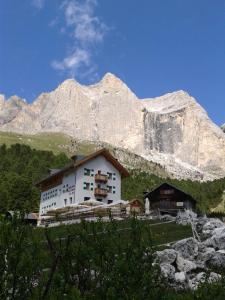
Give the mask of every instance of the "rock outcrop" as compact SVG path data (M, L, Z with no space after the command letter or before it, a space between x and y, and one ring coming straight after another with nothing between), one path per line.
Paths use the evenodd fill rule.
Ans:
M164 166L167 172L179 178L202 179L210 179L225 176L225 136L222 130L211 121L204 110L193 98L183 91L171 93L152 99L138 99L134 93L119 79L108 72L100 82L94 85L84 86L73 80L67 80L52 92L42 94L30 105L20 101L5 100L0 96L0 130L31 134L43 132L62 132L80 140L103 142L126 149L147 159Z
M221 274L215 273L214 270L220 270L225 267L225 223L224 223L218 219L196 218L193 224L199 229L198 233L201 237L201 241L197 240L194 238L188 238L175 242L170 249L165 249L161 251L157 251L155 254L156 259L155 262L159 263L162 275L163 275L170 285L176 288L184 288L197 289L199 285L205 282L213 283L218 281L222 278ZM205 241L205 231L207 231L208 238ZM180 221L178 218L178 222L180 225Z
M21 112L27 105L27 103L22 99L16 96L14 96L10 97L6 102L4 95L1 95L0 93L0 126L9 123L18 116L19 112Z

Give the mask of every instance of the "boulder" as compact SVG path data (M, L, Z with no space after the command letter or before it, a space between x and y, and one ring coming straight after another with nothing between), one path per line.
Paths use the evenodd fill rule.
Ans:
M177 256L177 252L173 249L166 249L162 251L157 251L156 254L156 259L158 260L160 264L171 264L175 261Z
M225 225L221 220L217 219L211 219L203 225L202 232L203 236L208 237L212 236L213 235L213 231L217 228L221 228L224 227L225 229Z
M182 257L178 255L176 261L177 267L179 271L184 272L189 272L196 269L197 267L197 265L193 262L183 258Z
M160 265L160 268L163 276L168 279L173 280L174 280L175 274L175 267L169 264L164 264Z
M201 250L203 251L199 251L197 258L198 263L199 262L202 262L203 264L204 265L207 261L211 259L215 253L216 252L214 248L208 247L206 247Z
M221 281L222 276L220 274L213 272L211 272L209 277L208 280L209 283L214 283L219 281L220 279Z
M196 290L199 286L200 284L205 282L206 274L205 272L201 272L199 273L193 278L189 280L188 281L188 287L193 290Z
M184 283L186 279L185 272L176 272L175 275L175 281L178 283Z
M192 238L186 238L188 239L184 239L177 242L173 245L173 249L179 252L180 256L186 259L193 259L198 255L198 251L199 243L196 239Z
M190 210L187 210L183 212L181 211L179 211L176 218L176 222L177 224L186 225L190 224L192 220L193 221L196 220L197 216L197 214Z
M212 257L208 262L208 263L210 267L223 268L225 267L225 250L218 250L220 251L216 251L214 255Z
M214 283L220 280L221 279L221 275L213 272L210 273L208 277L205 272L200 272L193 278L189 280L188 281L188 287L193 290L196 290L198 288L200 284L202 284L206 282L210 283Z
M222 235L216 234L209 238L205 241L204 242L205 245L213 247L216 249L222 250L225 249L225 233L220 234Z

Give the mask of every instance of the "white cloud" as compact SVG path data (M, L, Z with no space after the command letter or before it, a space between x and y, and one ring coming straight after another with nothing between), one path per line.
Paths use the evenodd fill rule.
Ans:
M65 71L71 75L81 77L80 72L81 67L84 74L88 74L90 77L91 70L95 70L93 59L95 52L95 46L103 42L105 34L108 30L108 28L99 18L95 13L95 9L98 4L96 0L67 0L62 3L60 8L63 12L64 15L65 25L63 25L63 31L70 35L70 40L69 45L66 45L71 49L70 53L61 60L52 62L52 67L58 70Z
M76 49L75 51L66 57L61 61L53 61L52 63L52 67L55 69L63 71L69 71L70 75L74 76L82 65L86 66L86 67L90 65L90 56L89 52L83 49Z
M98 17L94 15L94 9L97 4L96 0L87 0L82 4L76 0L70 1L65 1L63 7L65 11L65 17L67 25L68 26L73 28L74 37L82 43L98 42L102 41L107 29L106 25L100 21Z
M42 9L44 7L45 1L46 0L32 0L32 5L38 9Z

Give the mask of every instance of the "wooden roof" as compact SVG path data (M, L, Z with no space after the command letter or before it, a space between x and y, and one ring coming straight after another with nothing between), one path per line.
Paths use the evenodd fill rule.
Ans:
M103 148L103 149L97 151L87 156L80 160L76 161L72 163L55 173L48 176L42 180L35 184L35 185L39 187L41 184L46 182L55 177L61 175L62 177L65 173L70 172L76 169L82 165L95 158L101 155L102 156L103 156L121 173L121 177L124 178L129 176L129 173L118 161L107 149Z
M164 186L167 186L177 190L189 197L193 199L192 200L196 202L196 200L189 194L185 192L179 188L169 183L165 182L161 184L160 184L154 188L152 190L145 193L144 194L144 198L146 198L151 194L157 190Z

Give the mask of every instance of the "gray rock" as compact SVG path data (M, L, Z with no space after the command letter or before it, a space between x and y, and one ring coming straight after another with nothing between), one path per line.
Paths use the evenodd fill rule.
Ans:
M187 259L193 259L198 255L198 251L199 243L196 239L192 238L186 238L188 239L184 239L177 242L173 245L173 249L175 249L178 253L179 251L180 256Z
M205 241L204 242L205 245L213 247L216 249L222 250L225 249L225 233L221 234L223 235L215 235Z
M176 272L175 275L175 281L178 283L184 283L186 279L185 272Z
M199 262L203 262L204 263L211 259L215 253L215 249L214 248L206 247L205 247L203 251L199 251L197 258L198 263Z
M159 262L159 263L164 264L171 264L175 261L177 256L177 252L173 249L166 249L162 251L157 251L156 253L156 257Z
M202 229L202 233L205 237L209 237L212 236L215 229L225 227L225 225L221 220L217 219L210 219L209 221L204 224Z
M216 251L214 255L212 257L208 262L209 266L211 267L222 268L220 267L224 268L225 266L225 250L218 250L220 251Z
M160 265L160 268L163 276L168 279L173 280L174 280L175 276L175 267L169 264L164 264Z
M186 210L186 211L183 212L183 211L178 212L176 219L176 223L179 224L183 225L187 225L191 223L191 221L195 221L197 217L197 214L190 210Z
M183 258L182 257L178 255L176 261L177 267L179 271L184 272L189 272L196 269L197 267L197 265L193 262Z
M208 282L210 283L219 282L217 281L221 280L222 276L220 274L213 272L211 272L209 278L208 277Z
M201 284L206 283L204 282L213 283L218 282L221 278L222 276L219 274L212 272L210 273L208 277L207 278L207 274L204 272L200 272L193 278L189 280L188 281L188 287L193 290L196 290L199 286Z
M188 281L188 287L193 290L196 290L199 286L200 284L205 282L206 274L205 272L201 272L199 273L193 278L189 280Z
M166 214L167 215L162 215L160 218L161 220L166 221L175 221L176 219L176 217Z

